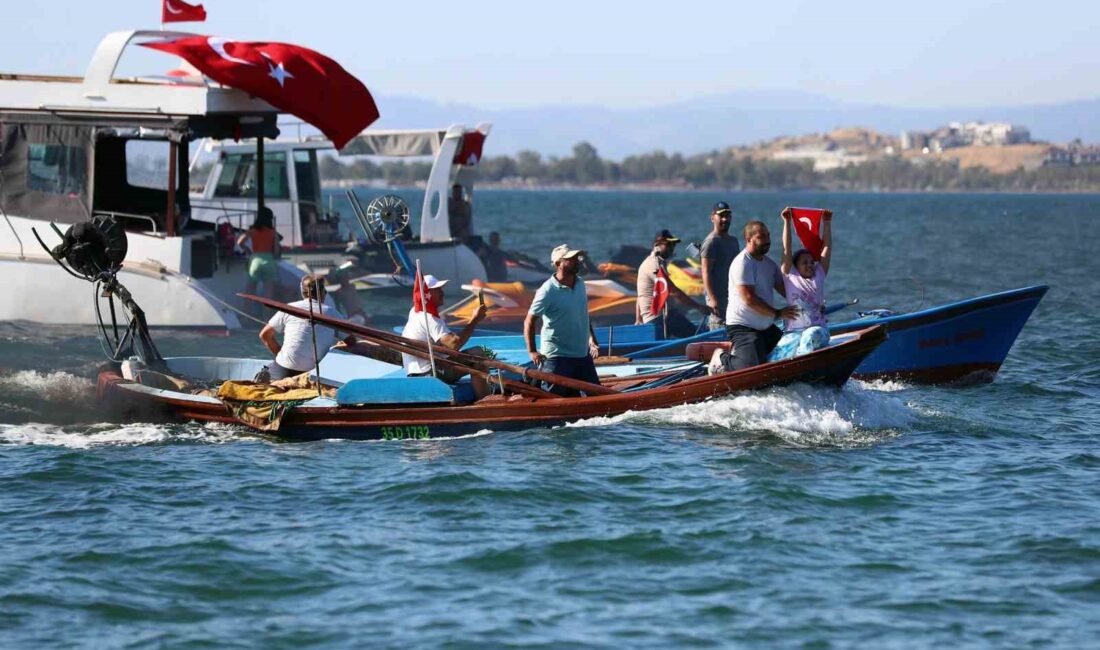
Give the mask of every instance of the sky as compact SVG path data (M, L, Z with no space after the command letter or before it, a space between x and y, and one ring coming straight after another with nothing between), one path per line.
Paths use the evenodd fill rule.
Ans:
M682 0L675 2L602 2L595 0L441 2L354 0L205 0L208 22L175 25L177 29L241 40L289 41L324 52L361 79L376 96L407 96L492 109L569 105L638 108L742 91L797 90L844 102L923 108L1057 103L1100 96L1100 2L925 0L921 2ZM159 28L160 0L4 0L4 36L0 41L0 73L82 74L100 38L111 30ZM161 73L174 66L162 55L142 52L124 61L121 73Z

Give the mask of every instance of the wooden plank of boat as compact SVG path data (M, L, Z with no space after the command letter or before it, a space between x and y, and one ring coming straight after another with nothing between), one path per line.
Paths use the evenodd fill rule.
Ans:
M474 369L485 373L489 369L504 370L562 387L582 391L589 395L606 395L619 393L615 389L535 369L522 367L492 359L476 356L440 346L433 349L437 362L443 359L468 371ZM423 358L429 358L429 351L426 343L322 314L315 313L264 297L241 293L241 297L304 319L312 319L316 322L337 329L361 336L376 343L404 348L402 352Z

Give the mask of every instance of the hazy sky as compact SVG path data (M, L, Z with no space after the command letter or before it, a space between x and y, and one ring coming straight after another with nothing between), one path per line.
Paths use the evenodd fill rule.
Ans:
M761 89L802 90L845 101L923 107L1046 103L1100 97L1100 2L926 0L922 2L728 1L602 2L595 0L441 2L352 0L206 0L208 22L183 24L178 29L242 40L275 40L305 45L329 55L362 79L376 95L405 95L490 108L566 104L624 107L663 104L712 94ZM82 74L100 37L109 31L159 26L160 0L4 0L0 72ZM130 61L144 72L159 72L163 54Z

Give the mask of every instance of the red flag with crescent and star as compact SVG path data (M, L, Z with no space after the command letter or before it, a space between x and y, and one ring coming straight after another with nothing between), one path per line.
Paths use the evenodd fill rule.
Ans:
M437 318L439 317L438 307L435 303L425 280L418 269L415 277L413 296L413 307L416 314L425 311Z
M825 210L808 208L791 208L793 216L792 221L799 239L805 248L811 252L815 260L820 260L824 245L821 235L821 223Z
M379 112L371 95L364 85L332 59L310 49L287 43L233 41L213 36L190 36L174 40L142 43L147 47L179 56L214 81L246 92L267 102L279 110L296 116L319 129L339 149L379 117Z
M653 299L650 311L650 315L659 315L665 307L669 294L668 276L663 267L658 266L655 283L653 289Z
M469 131L464 134L461 145L454 158L454 164L470 166L477 165L482 156L482 152L486 136L479 131Z
M182 0L162 0L162 23L179 22L204 22L207 16L204 8L202 4L192 5Z

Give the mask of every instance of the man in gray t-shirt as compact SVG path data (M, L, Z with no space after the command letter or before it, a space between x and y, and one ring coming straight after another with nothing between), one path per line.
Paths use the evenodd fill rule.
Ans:
M726 202L717 202L711 213L712 230L700 247L700 256L702 264L702 274L706 303L711 312L708 318L708 327L712 330L723 327L724 318L728 302L728 276L730 264L737 255L739 250L738 240L729 233L732 217L732 210Z
M773 299L775 291L785 298L785 289L779 268L766 254L770 248L770 232L761 221L750 221L744 228L745 249L732 261L729 272L728 305L725 318L726 330L733 347L732 354L722 358L728 370L739 370L764 363L783 334L774 323L775 318L792 318L798 315L798 307L775 308Z

